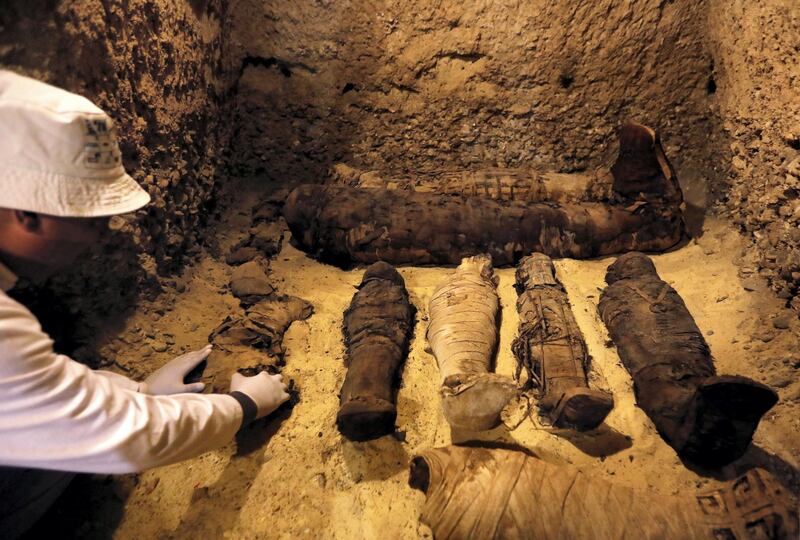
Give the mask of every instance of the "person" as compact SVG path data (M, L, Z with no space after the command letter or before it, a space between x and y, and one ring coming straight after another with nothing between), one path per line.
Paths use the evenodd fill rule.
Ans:
M229 394L201 394L203 383L184 384L184 376L211 353L211 346L180 356L140 382L112 372L93 370L53 350L53 343L31 312L6 294L21 276L35 280L66 270L80 252L101 240L110 216L132 212L146 205L151 197L124 170L113 124L108 115L85 98L6 70L0 70L0 263L0 495L0 537L17 538L37 520L64 489L74 473L131 473L184 460L229 443L241 427L272 412L289 397L280 375L233 376Z

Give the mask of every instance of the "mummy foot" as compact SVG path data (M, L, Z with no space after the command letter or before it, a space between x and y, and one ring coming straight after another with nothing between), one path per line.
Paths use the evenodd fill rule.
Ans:
M612 409L614 404L612 396L604 392L583 387L576 387L570 389L563 394L557 405L549 415L554 425L563 428L571 428L581 431L593 429L600 425Z
M686 419L678 435L676 447L682 457L705 466L724 466L744 454L763 415L778 402L778 396L774 391L765 385L740 376L708 377L697 390L689 408Z
M351 441L362 441L371 440L394 432L397 413L395 405L382 399L373 397L359 397L342 405L339 410L336 421L339 431Z
M508 378L491 373L480 373L478 374L462 374L450 376L445 380L441 390L444 414L451 427L473 431L484 431L497 427L501 422L501 414L511 399L517 392L516 386Z

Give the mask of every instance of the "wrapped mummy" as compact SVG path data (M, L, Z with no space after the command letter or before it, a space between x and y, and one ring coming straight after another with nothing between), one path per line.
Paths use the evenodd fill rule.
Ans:
M442 381L441 392L445 416L452 427L471 430L484 430L493 428L500 423L500 414L510 399L517 391L513 381L490 372L498 340L498 321L499 301L490 257L485 255L464 258L453 274L435 290L429 305L429 323L427 338L438 364Z
M551 258L538 252L522 259L516 271L516 284L519 295L517 306L520 318L519 335L511 346L518 362L517 379L523 367L528 371L528 382L539 390L541 410L556 427L570 427L580 430L593 429L601 423L613 407L613 399L608 393L589 388L586 375L589 359L586 344L572 312L566 292L555 276L555 270Z
M615 484L591 476L569 465L557 465L543 461L525 452L506 449L451 446L427 450L412 460L409 484L427 494L420 520L430 526L436 540L520 540L527 539L570 540L577 539L612 540L671 539L740 540L792 540L798 537L798 520L795 500L767 471L755 469L714 489L697 492L687 490L672 496Z
M581 173L561 173L546 171L492 167L475 170L448 170L425 173L409 173L403 176L382 175L376 171L363 172L340 163L332 168L330 184L366 188L377 188L438 194L461 195L499 200L533 203L538 202L562 204L589 202L608 202L616 199L631 200L643 197L652 202L658 200L680 205L682 201L679 185L673 169L662 148L659 135L653 128L635 123L625 123L619 131L619 154L611 168Z
M619 353L620 358L633 379L637 404L647 413L666 442L683 457L708 466L722 466L738 458L745 452L762 417L778 400L777 394L765 385L741 376L717 376L709 347L682 299L674 289L660 278L651 259L640 253L630 253L620 257L608 268L606 279L608 286L602 293L599 304L600 314Z
M350 439L360 441L376 438L393 432L396 418L396 390L399 379L399 370L407 354L410 337L413 326L413 307L410 302L401 275L389 264L380 262L372 265L366 270L359 288L344 316L343 329L347 351L348 371L341 391L337 425L341 433Z
M410 183L384 182L378 177L362 183L361 178L330 185L302 185L293 190L287 199L283 211L296 245L321 260L343 266L381 260L394 264L457 264L462 258L483 253L491 254L495 266L515 264L525 254L536 251L555 257L587 258L631 251L662 251L675 245L683 237L682 195L676 178L654 130L637 124L625 124L620 133L620 154L610 170L589 176L589 182L566 180L567 175L544 175L545 182L538 177L516 173L478 173L461 178L428 181L417 189L417 179ZM606 195L589 196L584 187L603 184ZM554 188L572 183L585 185L572 195Z
M331 184L365 188L379 188L440 194L463 195L501 200L529 202L572 203L611 200L613 177L609 170L570 174L494 167L476 170L439 171L423 175L414 175L397 178L391 177L384 178L375 171L365 172L344 166L334 167Z

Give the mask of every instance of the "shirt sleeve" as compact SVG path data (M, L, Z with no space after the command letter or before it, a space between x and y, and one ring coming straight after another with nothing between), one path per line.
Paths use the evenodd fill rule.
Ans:
M123 375L111 371L103 370L94 370L94 373L102 377L106 378L114 384L120 387L136 392L138 392L140 383Z
M42 330L37 320L28 310L0 292L0 442L0 465L82 472L116 474L134 472L183 460L229 443L242 423L242 410L235 398L227 395L179 394L168 396L155 396L137 393L105 375L97 373L85 366L53 351L53 342Z

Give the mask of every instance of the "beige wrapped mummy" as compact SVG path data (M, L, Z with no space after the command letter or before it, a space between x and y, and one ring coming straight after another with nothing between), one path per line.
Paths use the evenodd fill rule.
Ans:
M419 520L431 527L435 540L560 540L586 539L599 540L685 539L727 540L796 540L798 536L797 502L777 479L764 470L755 468L738 478L699 492L685 488L671 495L611 483L584 473L572 466L548 463L526 452L499 448L451 446L426 450L412 460L409 484L427 494Z
M500 413L517 390L510 379L491 373L498 337L497 319L499 308L499 301L490 258L487 254L464 258L452 275L436 289L430 301L427 339L438 364L442 381L441 391L444 413L451 427L476 431L490 429L500 424Z

